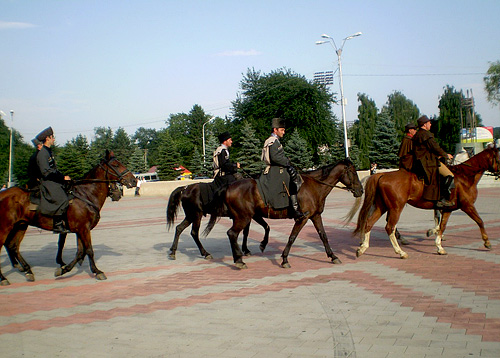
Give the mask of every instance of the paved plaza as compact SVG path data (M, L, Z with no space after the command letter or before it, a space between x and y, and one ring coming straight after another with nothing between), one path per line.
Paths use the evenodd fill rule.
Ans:
M0 288L0 357L236 357L240 358L261 357L500 357L500 180L489 186L480 188L476 206L485 223L493 247L490 251L483 247L477 225L462 211L452 213L443 244L449 255L437 256L433 238L426 238L426 230L434 225L432 212L405 207L398 228L411 244L402 248L409 254L409 260L402 260L395 254L383 228L385 221L381 218L372 232L371 247L358 259L355 254L360 239L351 236L355 224L344 225L342 220L354 202L352 195L336 188L329 196L323 218L330 245L343 264L335 265L328 260L312 222L306 225L295 242L289 258L292 269L280 268L281 254L293 224L292 220L268 220L271 227L270 242L264 254L258 249L264 230L254 223L251 228L249 246L253 254L245 259L249 269L239 270L234 267L226 232L230 226L229 219L222 219L202 243L215 258L210 261L202 259L187 229L182 235L176 261L167 258L175 229L167 231L165 213L168 197L126 197L118 202L107 201L102 211L100 223L92 232L97 266L109 277L105 282L92 278L87 260L64 277L55 279L57 235L34 228L29 228L20 250L32 266L36 282L26 282L24 275L11 267L4 248L0 255L1 269L12 285ZM66 263L73 259L76 249L74 235L70 233L64 256ZM182 210L175 224L183 218Z

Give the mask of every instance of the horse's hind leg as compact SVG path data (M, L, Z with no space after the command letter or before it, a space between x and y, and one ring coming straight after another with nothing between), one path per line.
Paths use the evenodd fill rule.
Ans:
M443 212L442 216L440 216L440 224L439 224L436 237L435 242L437 249L437 253L440 255L447 255L447 253L443 247L442 248L441 242L443 239L443 233L446 227L447 223L448 220L451 214L451 212Z
M168 256L170 259L175 260L176 258L176 252L178 245L179 239L181 234L192 222L186 217L180 224L176 226L175 234L174 236L174 240L170 249L170 252Z
M66 233L62 233L59 235L58 244L58 250L56 256L56 263L60 265L61 267L66 265L63 260L62 258L62 254L66 239L67 235Z
M239 233L250 223L250 219L248 220L242 219L244 220L237 222L238 218L234 218L232 227L227 231L227 234L229 239L233 257L234 262L237 268L242 269L246 269L247 267L242 258L243 257L243 253L237 241Z
M18 269L19 271L24 273L27 281L32 282L36 280L30 266L20 253L20 244L23 239L28 226L29 225L22 223L24 224L17 225L11 233L10 233L5 246L8 252L14 267Z
M192 224L191 235L197 246L199 250L201 255L206 259L209 260L213 259L213 257L210 253L206 251L201 242L199 238L199 232L201 224L202 216L201 211L196 217L193 222Z
M363 231L364 235L361 239L360 246L356 251L356 256L359 257L364 254L369 247L370 233L374 225L377 221L385 212L385 210L383 210L377 205L373 207L373 211L367 220L365 227Z
M249 251L248 246L247 244L250 226L250 222L243 230L243 234L242 249L244 255L246 256L250 256L251 254L250 249Z
M293 228L286 246L282 253L282 260L281 267L286 268L290 268L291 266L288 261L288 256L292 246L302 228L307 222L307 220L299 220L301 221L296 221Z
M408 254L401 249L397 241L396 234L395 235L396 229L396 225L400 217L401 209L393 209L389 211L387 223L385 228L387 233L389 236L392 245L396 254L400 255L400 259L408 259Z
M335 264L341 264L342 262L338 258L333 252L328 241L328 240L323 224L322 219L320 215L316 215L318 216L311 217L311 219L318 233L320 238L323 243L327 257L331 258L331 261Z
M473 204L468 205L464 206L461 209L473 220L474 220L479 227L484 246L486 248L491 249L492 247L485 229L483 220L480 217L476 209ZM441 226L442 231L440 232L444 232L444 228L445 227Z

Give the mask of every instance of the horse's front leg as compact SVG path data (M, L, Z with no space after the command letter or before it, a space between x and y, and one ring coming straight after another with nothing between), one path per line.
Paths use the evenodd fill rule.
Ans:
M400 259L406 259L409 257L407 253L402 250L398 244L395 232L396 232L396 225L399 219L402 208L398 208L396 207L388 212L388 216L387 223L385 229L389 237L394 250L396 254L400 255Z
M342 263L340 259L334 254L331 248L325 231L324 228L322 220L321 215L318 214L313 217L311 217L311 221L312 221L318 233L320 238L323 243L327 257L331 258L331 261L335 264L340 264Z
M436 235L435 243L437 248L437 253L440 255L447 255L447 253L442 246L441 243L443 239L443 234L447 224L447 222L451 214L451 212L443 212L441 216L439 213L439 217L438 220L440 221Z
M181 233L192 223L186 216L183 221L178 225L176 227L174 238L172 245L170 249L170 252L168 256L170 259L175 260L176 258L176 252L178 245L179 240Z
M291 266L288 261L288 256L292 246L298 235L301 230L307 222L307 218L303 218L300 220L295 222L295 223L286 246L282 254L282 260L281 267L286 268L291 268Z
M206 259L209 260L213 259L213 257L210 253L206 251L201 242L199 239L199 232L201 224L202 217L202 213L200 211L199 214L194 219L192 224L191 235L197 246L201 255Z
M476 209L473 204L471 204L461 208L470 218L476 222L479 227L483 241L484 247L489 249L493 248L492 247L485 229L483 220L480 217Z
M242 251L245 256L251 256L251 252L248 248L247 244L248 240L250 226L250 222L243 230L242 250Z
M247 223L243 224L239 224L235 223L237 219L233 219L233 225L227 232L228 237L229 239L233 257L234 262L237 268L242 269L246 269L247 267L242 258L243 254L237 240L238 236L241 231L250 221L250 219Z

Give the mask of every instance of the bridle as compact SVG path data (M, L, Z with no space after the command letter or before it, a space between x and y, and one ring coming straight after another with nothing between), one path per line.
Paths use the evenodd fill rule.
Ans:
M310 178L316 182L322 185L328 186L332 188L337 188L348 191L352 193L354 192L354 189L353 188L349 188L346 186L340 186L336 184L334 185L327 183L313 177L308 177ZM343 177L349 172L350 164L346 164L339 178Z
M123 184L124 184L122 181L125 175L132 173L127 169L125 167L125 170L121 172L119 171L113 166L110 164L117 160L114 156L107 161L102 161L99 163L99 167L101 167L105 172L105 178L106 178L108 182L119 182ZM117 178L117 179L112 180L108 179L108 178L109 168Z

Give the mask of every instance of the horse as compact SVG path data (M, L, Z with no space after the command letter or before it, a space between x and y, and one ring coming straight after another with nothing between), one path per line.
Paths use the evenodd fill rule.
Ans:
M191 234L202 256L207 260L213 258L211 254L205 250L199 239L199 231L201 224L202 217L208 213L208 209L202 205L200 186L204 183L195 183L190 185L178 187L171 193L167 207L166 212L167 230L169 230L173 224L181 203L185 214L185 218L176 228L174 240L170 249L169 258L175 261L178 243L181 233L190 225L192 225ZM247 246L247 241L249 232L250 222L245 228L243 234L243 242L242 246L243 252L246 256L251 255L251 253ZM255 220L264 228L265 232L264 240L268 240L270 229L268 224L260 217Z
M357 257L361 256L369 247L370 232L375 223L384 213L388 211L388 219L385 228L395 252L403 259L408 258L408 254L399 247L394 233L401 213L406 203L420 209L435 209L435 202L422 199L424 185L423 181L418 179L417 175L401 169L397 171L388 172L381 176L368 178L365 189L365 196L353 235L360 234L362 241L356 252ZM443 255L447 254L443 248L441 242L449 217L453 211L460 209L476 222L479 227L485 248L491 249L491 245L484 227L483 221L480 217L474 205L478 194L477 185L483 174L487 170L497 174L500 170L500 158L499 149L494 145L490 145L480 153L461 164L449 167L455 177L455 187L452 191L450 200L454 202L454 206L441 209L442 217L438 234L435 240L438 254ZM356 202L347 217L349 222L357 210Z
M55 275L60 276L71 271L76 264L88 256L91 271L98 280L105 280L106 276L95 264L90 231L98 224L100 217L100 211L109 193L109 182L119 182L130 188L135 187L137 178L121 163L115 158L112 152L106 151L105 158L96 166L87 173L83 179L73 185L72 190L73 197L67 210L67 220L69 231L76 233L80 245L74 260L69 264L57 269ZM21 255L19 250L21 242L29 225L48 230L53 230L53 218L40 214L34 210L30 210L30 191L18 187L13 187L1 193L0 200L0 210L3 214L0 218L0 250L4 244L12 262L17 262L20 266L19 271L24 272L28 281L34 281L34 275L30 266ZM0 270L0 285L7 285L10 283Z
M324 229L321 215L324 209L326 198L339 181L344 185L345 189L353 193L354 197L362 196L363 189L358 177L354 164L347 158L335 164L331 164L318 169L301 174L303 182L299 190L298 195L300 206L305 215L300 219L296 220L287 244L282 254L282 260L281 267L286 268L291 267L288 261L288 256L295 239L308 220L312 221L325 248L326 253L333 263L337 264L341 262L331 249ZM267 218L275 219L292 218L287 209L281 210L275 210L266 205L259 192L256 181L252 179L244 179L233 183L214 198L214 204L217 210L212 215L203 234L208 234L215 224L225 204L232 219L232 226L227 232L231 247L235 266L241 269L248 268L242 259L242 253L237 241L238 234L252 219ZM268 241L264 240L260 245L261 251L264 251Z

